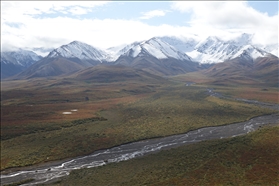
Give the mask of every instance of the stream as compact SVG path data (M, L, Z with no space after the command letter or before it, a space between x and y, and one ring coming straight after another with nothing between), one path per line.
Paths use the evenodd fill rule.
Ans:
M15 172L5 175L1 175L1 185L4 185L28 179L35 179L31 182L23 185L34 185L49 182L61 177L69 175L70 171L72 170L84 168L89 168L101 166L114 162L118 162L128 160L137 157L157 152L164 149L168 149L184 145L212 139L219 139L238 136L251 132L264 125L269 124L279 123L279 114L274 114L255 117L247 121L222 126L206 127L191 131L184 134L173 135L166 137L144 140L121 145L113 148L97 151L89 155L72 159L59 164L47 167ZM263 107L279 110L279 105L243 99L236 99L236 100ZM218 93L216 93L211 89L207 89L207 92L212 96L221 97L226 98Z

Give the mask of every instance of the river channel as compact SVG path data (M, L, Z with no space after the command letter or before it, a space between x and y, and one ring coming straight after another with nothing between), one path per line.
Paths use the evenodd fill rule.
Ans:
M69 175L70 171L76 169L97 167L105 165L109 163L124 161L137 157L157 152L164 149L168 149L184 145L212 139L219 139L238 136L251 132L264 125L269 124L279 123L279 116L277 112L276 114L261 116L253 118L247 121L222 126L206 127L191 131L184 134L175 135L161 138L157 138L135 142L122 145L108 149L97 151L90 155L76 158L54 165L47 167L15 172L1 176L1 185L4 185L28 179L33 179L35 180L25 185L34 185L48 182L61 177ZM238 99L238 100L252 104L277 110L279 110L278 104L272 104L249 100ZM222 95L214 92L213 89L207 89L207 91L211 96L222 97Z

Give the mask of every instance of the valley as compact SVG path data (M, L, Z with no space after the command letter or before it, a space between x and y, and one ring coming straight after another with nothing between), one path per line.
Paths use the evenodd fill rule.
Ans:
M11 81L3 81L2 88L1 106L3 114L1 120L1 166L2 174L17 170L30 165L41 165L46 162L57 161L89 154L100 149L105 149L127 143L153 138L185 133L205 126L218 126L233 123L246 121L254 117L278 112L274 110L260 107L235 100L210 96L207 89L213 87L215 91L230 96L229 92L238 88L234 87L199 83L186 86L185 83L191 81L185 73L183 81L177 81L177 77L163 78L144 71L122 66L103 66L90 68L65 77L39 78ZM270 88L268 92L279 95L275 88ZM63 112L69 112L73 110L72 114L64 115ZM103 76L107 76L105 82Z
M1 1L1 49L0 74L1 88L0 107L1 113L0 134L0 186L7 186L186 186L279 186L279 55L278 32L278 2L274 1L78 1Z
M178 138L177 145L180 137L184 141L188 141L186 144L203 140L203 136L208 136L204 139L214 139L233 135L239 135L239 133L228 133L228 131L233 132L232 128L228 129L222 129L219 127L222 131L216 133L218 127L209 127L209 134L200 131L207 131L206 126L215 126L233 123L244 121L254 116L268 114L277 112L269 109L234 101L231 99L221 99L212 95L216 94L210 89L205 89L205 85L196 85L186 86L184 84L165 81L165 86L163 82L160 86L157 85L156 91L149 93L144 97L139 98L135 101L130 103L120 102L122 105L113 105L113 108L102 108L102 111L98 110L98 117L81 119L82 115L80 115L78 120L71 118L71 122L56 123L55 128L47 130L53 126L47 123L42 127L36 129L35 125L29 127L36 131L28 134L21 134L2 141L1 146L4 150L1 160L5 160L5 154L9 155L13 154L18 156L12 161L26 164L17 164L17 168L4 170L2 173L7 173L11 171L20 170L20 166L31 165L34 160L38 163L47 162L53 160L60 160L77 156L88 154L99 149L104 149L116 146L124 143L152 138L172 135L189 131L194 131L185 134L190 138L177 135ZM257 128L269 123L277 123L278 116L274 115L270 121L266 118L260 119L254 118ZM155 144L154 149L168 149L176 146L171 136L170 136L171 142L159 142L162 146ZM149 144L152 140L145 140L150 147L151 151L146 150L139 154L152 153L153 145ZM158 154L159 158L164 153L173 153L177 152L181 153L178 148L171 151L162 152ZM244 134L257 129L248 125L246 130L244 126ZM60 173L42 173L47 175L49 174L59 177L64 175L65 170ZM75 178L75 182L83 185L84 176L80 179ZM102 163L102 160L98 160L94 166L89 159L91 167L99 166L98 162ZM223 146L221 141L215 141L206 143L220 143L219 146ZM242 136L235 146L240 145L242 138ZM83 105L82 101L76 101L78 105ZM106 184L102 182L97 183L95 178L94 184ZM82 112L82 109L77 109L77 113ZM88 183L92 181L89 177L86 182ZM65 185L69 184L66 177ZM40 157L46 158L40 162ZM60 105L64 103L57 103L54 105ZM145 157L148 159L155 155ZM131 153L131 158L133 158L134 153ZM83 157L81 162L86 162ZM76 170L74 174L80 174ZM109 83L106 88L111 87ZM140 184L142 180L137 179ZM67 83L63 86L70 86ZM159 174L166 174L163 171ZM94 100L90 104L94 105ZM207 135L212 133L212 137ZM8 147L13 145L13 149ZM97 154L102 153L97 150ZM56 183L60 186L60 181ZM120 162L119 166L124 165ZM71 175L69 179L72 179L72 172ZM169 166L164 163L163 166ZM202 127L203 129L195 130ZM77 84L81 85L81 81ZM117 149L122 147L114 147ZM170 159L174 161L178 159ZM37 169L41 169L39 165ZM122 180L118 180L119 184ZM198 147L203 144L198 144ZM145 161L144 159L138 161Z
M210 37L203 41L186 44L176 39L165 37L155 37L148 40L128 45L112 55L84 43L75 41L53 50L48 55L15 74L1 80L1 175L4 179L6 175L17 171L38 169L53 163L58 166L63 162L118 147L127 144L135 144L162 138L162 142L155 143L158 151L162 149L167 150L153 154L153 150L145 152L151 155L126 162L113 163L99 168L61 172L49 172L54 177L69 175L69 177L59 179L54 185L69 185L69 182L82 186L86 182L99 185L108 184L124 166L138 166L138 162L143 162L144 168L156 173L154 177L145 175L144 169L132 172L138 179L118 180L119 186L137 182L149 185L178 183L177 184L189 183L182 177L190 173L193 183L210 185L211 181L201 182L197 181L199 176L212 176L213 172L205 170L218 160L212 159L213 153L223 157L223 162L233 162L229 164L217 164L216 171L226 170L229 175L237 178L250 173L243 163L229 156L230 150L221 151L230 147L234 148L237 157L260 148L258 145L263 143L267 145L266 150L271 152L270 158L277 163L274 154L278 150L270 140L264 140L270 133L275 140L278 127L278 57L249 44L248 40L242 45L231 42L225 43L215 37ZM187 142L187 146L164 144L164 140L174 136L193 134ZM248 158L250 169L257 169L260 157L267 158L264 150L259 152L255 161ZM106 183L102 183L99 171L106 171L111 167L110 178ZM237 184L253 183L248 181L234 182L226 177L213 183L226 184L230 182ZM18 178L13 181L21 184L35 181L31 175L28 179ZM177 174L178 167L185 164L190 167ZM262 180L274 180L274 174L269 174ZM198 62L194 59L217 61L208 63ZM98 175L99 180L93 181L91 174ZM170 157L166 163L162 162L167 153ZM200 57L194 58L189 55L198 52ZM202 149L207 149L207 157L202 155ZM268 161L262 170L267 170L270 165ZM181 159L179 155L191 158L189 160ZM41 173L48 176L48 168ZM160 174L162 178L159 182L155 181ZM148 177L147 182L143 182L142 177ZM196 152L186 155L191 149ZM98 160L107 165L105 159ZM230 167L235 170L231 172L227 171ZM154 164L148 162L155 158ZM224 51L230 54L224 57ZM273 171L279 170L271 166ZM218 50L212 51L218 45ZM191 49L188 55L185 51ZM77 165L78 169L84 165ZM258 135L266 137L261 139Z
M232 138L206 141L201 142L161 151L162 152L117 163L111 163L107 165L88 169L86 168L72 171L68 177L65 177L48 184L39 184L43 185L61 186L68 185L108 185L112 184L121 185L182 185L264 185L276 185L278 182L278 167L279 163L277 157L279 152L278 143L279 130L278 126L273 126L265 127L244 136L240 136Z
M193 129L205 126L226 124L246 120L252 117L273 112L266 109L262 109L255 106L216 98L208 96L205 87L193 86L187 87L183 84L171 82L164 79L155 80L147 85L138 81L120 81L112 83L98 83L73 80L63 84L64 80L45 80L41 84L33 80L20 84L25 88L20 88L8 90L2 89L2 113L1 134L3 150L1 154L1 169L26 165L71 157L92 152L96 150L128 142L152 137L169 135L186 132ZM99 117L105 118L107 121L96 121L92 122L86 118L96 118ZM79 110L70 115L61 114L74 109ZM11 154L17 154L18 161L11 159ZM58 148L66 145L69 149ZM74 139L75 143L67 144ZM28 83L32 88L28 88Z

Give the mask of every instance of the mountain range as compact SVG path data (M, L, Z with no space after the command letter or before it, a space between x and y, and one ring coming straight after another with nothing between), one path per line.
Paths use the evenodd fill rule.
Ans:
M251 44L253 35L245 34L241 34L238 38L231 40L223 40L215 36L211 36L205 39L201 40L196 39L192 38L184 38L184 40L178 38L172 37L162 37L161 39L166 42L182 51L192 58L192 60L197 61L201 63L218 63L230 60L231 59L236 58L244 54L248 57L252 59L256 59L258 57L263 57L267 54L270 53L278 56L278 45L276 49L275 45L263 46L255 45ZM268 50L261 49L262 46L268 49Z
M252 45L253 35L243 34L233 40L224 40L212 36L202 40L192 37L187 38L169 37L154 37L145 41L136 42L122 46L113 47L103 50L78 41L74 41L53 50L46 56L42 57L31 51L20 50L11 52L1 52L1 78L5 78L12 77L17 79L26 78L42 77L57 76L69 74L91 67L98 65L122 65L143 70L150 73L162 76L175 75L205 69L209 69L213 66L223 64L223 62L225 67L233 61L237 61L241 63L243 62L251 65L259 59L263 59L267 58L278 59L276 55L278 51L278 45L258 46Z

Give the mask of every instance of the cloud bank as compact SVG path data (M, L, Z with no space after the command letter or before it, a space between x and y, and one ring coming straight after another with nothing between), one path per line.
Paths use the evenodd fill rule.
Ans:
M155 10L151 11L143 13L143 16L139 18L142 19L150 19L154 17L158 17L165 16L166 15L166 11L162 10Z
M167 10L157 10L145 11L137 10L140 16L133 19L117 19L113 17L102 19L94 16L95 10L104 8L108 5L113 5L113 2L83 1L53 2L49 1L31 2L19 2L1 1L1 50L11 50L15 48L55 48L68 43L74 40L85 42L95 47L104 49L110 47L148 39L155 36L173 35L178 36L188 36L195 35L202 38L213 35L229 39L237 36L241 33L246 33L255 34L254 42L264 45L269 44L278 44L278 14L274 16L269 16L254 9L249 7L247 3L242 1L209 2L192 1L170 2ZM162 19L169 17L170 12L176 12L180 15L177 19L191 20L184 25L173 25L168 23L157 25L147 24L146 20L156 17ZM94 15L85 17L90 14Z
M254 39L256 43L269 44L274 44L278 43L278 14L270 17L267 13L262 13L248 6L247 2L243 1L230 1L220 2L222 1L212 2L211 1L203 2L201 1L197 2L190 1L192 2L176 2L172 4L172 9L182 12L187 13L191 13L191 19L190 23L191 27L196 28L198 32L199 30L215 33L214 32L221 34L224 38L236 35L233 33L239 33L244 32L254 34ZM206 33L199 33L202 35L206 35Z

